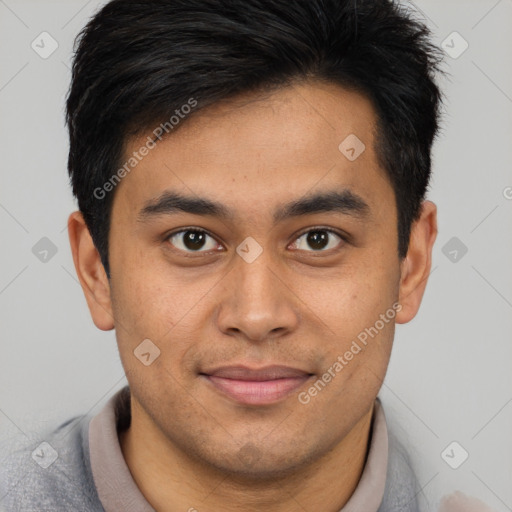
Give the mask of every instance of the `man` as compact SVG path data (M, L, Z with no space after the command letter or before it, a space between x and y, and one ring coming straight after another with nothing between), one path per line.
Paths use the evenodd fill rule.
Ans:
M18 449L8 461L6 510L177 511L416 511L419 490L405 452L388 430L378 394L388 365L396 323L406 323L416 315L426 286L437 229L435 205L424 199L429 180L431 147L438 128L440 93L433 79L440 57L428 40L428 31L399 6L388 1L298 0L113 0L96 14L78 38L66 116L70 133L69 173L80 210L69 217L69 236L76 269L95 325L102 330L114 329L129 386L116 394L98 416L74 418L46 437L40 456L58 454L44 469L30 458L37 445Z

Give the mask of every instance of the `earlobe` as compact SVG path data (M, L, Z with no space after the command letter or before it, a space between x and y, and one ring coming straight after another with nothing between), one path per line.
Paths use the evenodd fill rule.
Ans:
M68 217L68 232L75 268L87 302L94 323L100 330L110 330L114 328L110 291L110 285L98 252L81 213L77 210Z
M415 316L420 306L421 302L431 270L432 256L432 250L437 234L437 209L434 203L427 201L423 201L420 218L412 226L408 252L401 265L401 274L399 294L399 302L402 307L396 318L396 323L407 323Z

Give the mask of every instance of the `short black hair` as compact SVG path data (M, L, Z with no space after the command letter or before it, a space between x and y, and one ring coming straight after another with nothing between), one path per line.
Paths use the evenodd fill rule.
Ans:
M371 101L378 118L375 149L380 164L385 170L394 189L398 214L398 252L401 258L406 256L412 223L418 218L431 173L431 147L438 130L442 96L434 79L442 59L440 50L430 42L430 30L409 10L395 1L385 0L112 0L102 7L77 36L66 113L70 139L68 167L74 194L108 276L108 239L115 182L124 174L119 172L127 140L133 136L160 126L168 132L179 123L168 121L180 113L179 125L205 107L244 93L273 90L306 80L327 81L361 93ZM183 105L195 105L186 111Z

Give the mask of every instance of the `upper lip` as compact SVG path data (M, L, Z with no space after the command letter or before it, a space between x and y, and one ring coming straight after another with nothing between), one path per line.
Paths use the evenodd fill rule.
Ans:
M217 368L207 372L202 373L206 375L235 380L256 381L264 381L288 378L298 378L312 375L311 374L300 369L278 365L273 365L255 369L241 365L239 366L226 366Z

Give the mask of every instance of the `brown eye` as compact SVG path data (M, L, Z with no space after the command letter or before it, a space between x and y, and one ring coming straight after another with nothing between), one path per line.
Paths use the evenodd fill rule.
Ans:
M294 243L294 249L309 251L317 251L317 252L336 247L343 241L341 237L332 231L325 229L315 229L307 232L298 237Z
M188 249L193 250L198 250L200 249L205 245L206 237L204 233L188 231L183 235L183 243Z
M197 230L192 230L185 230L175 233L169 237L168 241L177 249L187 252L202 252L209 251L216 248L218 245L214 238L203 231Z
M306 240L308 245L314 250L320 250L325 248L328 244L329 240L329 236L327 232L323 231L312 231L307 234Z

